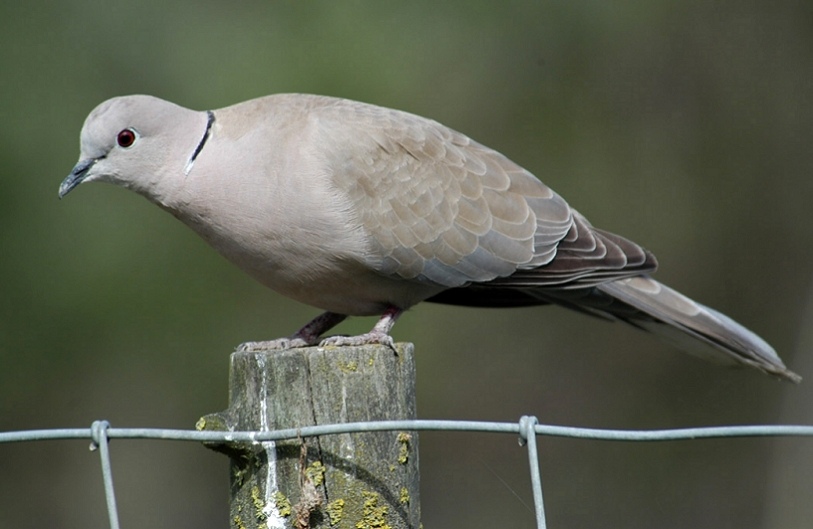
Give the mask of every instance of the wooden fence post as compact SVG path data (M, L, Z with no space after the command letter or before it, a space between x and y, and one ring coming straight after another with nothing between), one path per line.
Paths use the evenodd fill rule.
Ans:
M323 436L312 438L251 444L229 443L209 447L228 454L231 460L231 491L230 526L235 529L420 529L418 453L417 432L373 432ZM263 431L346 422L415 419L415 374L413 346L409 343L396 345L397 354L386 346L334 347L315 347L278 351L232 353L231 357L229 410L200 418L197 428L205 430Z

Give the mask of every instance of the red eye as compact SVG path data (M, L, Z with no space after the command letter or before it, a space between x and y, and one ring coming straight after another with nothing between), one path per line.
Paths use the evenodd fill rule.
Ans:
M124 148L130 147L134 143L136 139L136 135L134 131L130 129L125 129L118 133L117 137L117 141L118 145Z

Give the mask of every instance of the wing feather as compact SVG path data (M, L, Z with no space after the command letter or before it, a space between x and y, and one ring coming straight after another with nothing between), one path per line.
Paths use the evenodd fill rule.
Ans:
M345 101L336 101L314 111L314 120L332 120L330 126L319 127L330 157L328 167L334 168L333 180L338 190L346 194L370 243L367 265L385 275L430 281L446 287L455 287L511 275L519 268L544 264L552 260L559 242L569 231L573 222L571 210L561 198L529 173L503 156L436 122L402 112Z
M623 238L596 229L546 185L506 157L434 121L403 112L342 100L334 100L313 112L315 121L331 120L330 126L319 127L334 182L340 192L345 193L370 244L366 264L381 274L435 283L451 289L478 283L499 287L549 286L567 288L590 285L655 269L655 259L646 250Z

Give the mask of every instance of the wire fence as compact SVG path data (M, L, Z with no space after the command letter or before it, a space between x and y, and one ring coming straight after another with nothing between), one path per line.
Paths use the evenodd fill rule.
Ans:
M625 430L599 429L540 424L535 416L523 416L515 423L441 420L408 420L344 423L267 431L226 431L222 432L149 428L114 428L105 420L94 421L90 428L30 430L11 432L0 432L0 443L80 439L90 439L91 449L99 452L110 527L114 529L120 528L110 461L109 439L140 439L209 442L254 443L349 433L411 430L416 431L448 431L513 434L519 436L520 444L527 448L535 515L538 529L546 529L545 515L536 436L547 436L610 441L674 441L719 438L813 436L813 426L797 425L756 425L647 430Z

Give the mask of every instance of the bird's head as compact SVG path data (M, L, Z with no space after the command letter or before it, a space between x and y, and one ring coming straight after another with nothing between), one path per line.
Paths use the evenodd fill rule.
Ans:
M81 154L78 162L59 187L59 197L62 198L81 183L97 181L111 183L125 187L160 202L160 194L183 175L184 161L188 160L206 127L206 114L189 110L169 102L151 96L134 95L114 98L103 102L90 113L83 126L80 139Z

